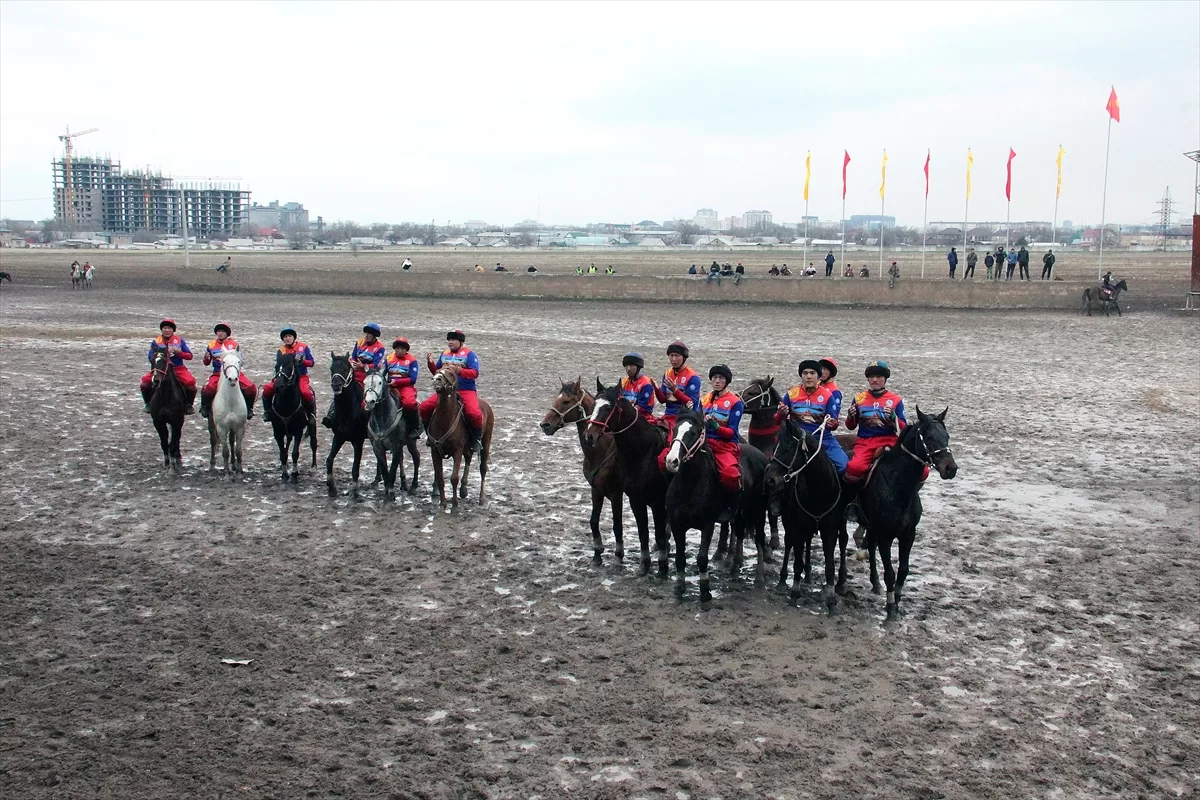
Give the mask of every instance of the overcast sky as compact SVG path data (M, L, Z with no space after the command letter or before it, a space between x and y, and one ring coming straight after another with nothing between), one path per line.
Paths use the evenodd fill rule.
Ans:
M125 167L157 167L170 174L240 179L256 202L298 201L327 220L517 222L538 216L545 222L574 223L689 217L704 206L723 216L769 208L778 222L801 219L805 151L812 150L811 215L840 219L842 149L851 153L846 214L879 213L881 151L888 149L887 210L902 224L921 225L926 147L932 150L929 221L963 219L967 147L975 152L970 219L1005 219L1005 163L1009 148L1015 149L1012 219L1051 219L1058 145L1067 148L1059 219L1081 223L1100 219L1109 87L1116 85L1123 120L1113 126L1107 219L1116 222L1149 222L1168 184L1181 212L1192 212L1194 166L1181 152L1200 148L1200 2L955 3L436 3L28 3L4 0L0 10L0 217L41 219L52 215L50 160L61 154L60 132L99 127L76 144L81 155L110 155Z

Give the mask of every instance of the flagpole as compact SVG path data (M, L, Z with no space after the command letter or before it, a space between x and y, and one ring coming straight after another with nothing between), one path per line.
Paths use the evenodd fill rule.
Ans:
M880 236L879 265L880 277L883 278L883 267L884 257L883 255L884 243L883 239L884 235L884 218L885 198L881 196L881 215L879 231Z
M1011 200L1008 200L1006 206L1007 206L1006 217L1006 250L1011 246Z
M921 276L923 279L925 276L925 264L926 252L925 252L927 236L928 196L926 193L924 207L922 249Z
M1052 246L1056 246L1057 213L1059 201L1057 194L1054 206L1054 213L1052 227Z
M1107 179L1109 164L1109 152L1111 141L1111 127L1113 119L1110 111L1110 116L1106 140L1106 150L1105 167L1102 200L1102 216L1100 230L1099 261L1098 268L1098 278L1102 276L1103 262L1103 249L1105 234Z
M846 202L844 194L843 198L841 228L841 261L844 272L845 264L845 208Z
M968 194L965 201L964 220L963 234L964 236L964 254L967 246L967 232L969 216L969 194Z
M807 262L807 250L808 228L809 202L806 198L805 204L804 223L804 240L803 247L802 268L806 266Z

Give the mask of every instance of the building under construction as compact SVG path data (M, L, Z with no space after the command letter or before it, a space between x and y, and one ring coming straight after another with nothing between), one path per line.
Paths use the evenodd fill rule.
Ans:
M120 163L107 159L76 157L68 161L61 159L53 161L53 191L56 219L67 224L69 229L129 233L137 231L152 231L183 236L185 216L187 234L203 239L221 235L230 236L249 219L250 193L235 183L176 183L172 178L147 171L122 172Z

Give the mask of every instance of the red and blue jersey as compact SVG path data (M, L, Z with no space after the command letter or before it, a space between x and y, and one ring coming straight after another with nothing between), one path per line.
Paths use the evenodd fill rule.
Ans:
M683 410L691 410L697 412L701 410L700 398L702 382L701 377L693 370L685 365L680 370L668 369L663 377L663 381L655 390L657 400L665 404L664 417L675 417ZM667 392L662 386L668 380L672 381L676 387L673 392Z
M744 403L736 393L727 390L718 395L713 392L706 393L701 400L702 409L707 423L715 420L718 424L717 430L708 434L710 438L728 442L739 442L740 438L738 430L744 410Z
M457 364L461 368L458 377L456 388L461 391L476 391L476 380L479 374L480 366L478 356L464 345L454 351L447 349L442 353L431 367L431 372L435 373L443 367L452 364Z
M181 351L180 355L171 356L169 360L174 367L184 367L184 361L192 360L193 356L187 343L184 339L176 334L166 340L161 334L152 339L147 356L152 365L156 355L159 351L166 351L170 348L177 348Z
M388 381L392 386L400 388L415 386L419 376L419 361L409 353L399 356L395 352L388 354L386 361L386 366Z
M643 416L652 417L655 404L656 388L653 381L643 373L639 373L636 378L631 379L627 376L622 377L618 387L622 397L632 403Z
M315 363L312 353L307 345L299 341L295 341L290 347L286 345L281 345L277 351L276 363L278 364L281 357L294 358L297 354L301 354L301 359L297 361L298 369L298 374L302 376L308 374L308 368L313 367Z
M833 420L833 428L837 427L838 414L840 413L840 396L835 400L833 393L825 386L819 385L811 391L801 386L795 386L789 389L783 400L783 404L791 415L795 417L802 428L811 434L817 434L827 418Z
M862 439L883 436L896 436L897 428L902 431L907 425L902 397L884 388L879 394L869 391L864 391L855 395L847 415L846 424L848 429L858 429L858 437Z
M828 415L836 419L840 416L843 399L843 394L833 378L821 382L821 386L829 390L831 394L831 398Z
M207 345L203 359L204 365L211 365L214 374L219 373L223 367L222 358L225 352L230 351L240 351L239 343L228 337L223 341L216 339L211 340Z
M364 337L359 339L356 343L351 354L351 358L367 365L367 369L383 369L387 354L387 350L378 339L368 345Z

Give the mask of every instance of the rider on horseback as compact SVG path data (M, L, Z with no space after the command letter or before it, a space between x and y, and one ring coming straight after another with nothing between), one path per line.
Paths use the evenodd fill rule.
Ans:
M353 378L362 390L367 370L384 369L387 354L385 346L378 340L381 335L380 325L375 322L367 322L363 328L363 336L357 340L350 354L350 362L354 369ZM321 424L332 429L335 417L336 401L331 401L328 409Z
M667 347L667 355L672 367L664 373L660 384L655 390L656 399L665 404L665 410L661 421L666 429L668 444L672 438L675 421L680 410L700 411L700 394L702 383L700 376L685 363L689 356L689 349L683 341L675 340Z
M280 356L294 358L299 375L299 386L303 403L310 417L316 415L315 397L311 388L308 369L316 364L308 344L298 341L297 332L293 327L287 326L280 330L280 338L283 343L278 349L276 359L278 364ZM271 407L274 390L274 378L262 386L263 418L264 422L270 422L273 416Z
M176 323L170 318L160 321L160 335L152 339L148 353L148 359L152 366L152 370L141 378L140 390L145 403L144 412L150 413L150 397L152 392L153 366L157 352L163 352L167 354L174 371L185 391L185 414L192 414L197 388L195 379L183 362L193 359L193 355L184 339L176 334Z
M741 495L740 444L739 427L744 408L741 397L727 388L733 377L731 369L721 363L712 367L708 373L713 390L703 396L701 404L707 426L707 443L713 454L720 484L727 494L724 509L716 521L729 522L735 514Z
M445 334L449 346L435 361L431 353L427 353L427 366L430 372L435 374L446 365L455 364L460 367L456 384L457 392L462 402L463 413L471 436L469 448L472 453L478 452L483 433L484 416L479 404L476 385L480 367L478 356L472 351L465 347L465 332L456 329ZM437 405L438 396L435 392L419 405L419 415L423 423L427 426Z
M201 416L208 418L212 403L217 391L223 367L222 356L226 351L236 351L240 353L240 345L231 336L231 328L227 322L218 322L214 328L215 339L208 343L203 359L204 366L212 366L212 373L201 391ZM247 418L253 418L255 401L257 396L257 386L241 371L239 377L239 385L247 406Z
M790 415L796 419L802 429L820 440L821 446L839 474L846 472L847 457L840 444L831 433L837 428L841 402L840 391L837 396L826 386L821 385L819 376L823 368L821 363L813 359L807 359L799 363L798 370L802 384L790 388L782 401L780 411L775 418L781 422Z
M848 429L859 429L853 455L846 467L844 478L848 484L859 484L868 473L873 462L881 449L895 445L899 435L907 426L903 398L885 387L890 374L890 369L886 361L875 361L867 366L864 373L869 385L869 391L857 393L847 414L846 425ZM924 468L922 482L928 475L928 467Z
M389 385L401 408L410 437L417 437L420 432L416 384L419 374L419 361L409 353L410 346L407 338L399 337L393 341L393 352L386 357L386 366Z
M1111 299L1114 293L1116 287L1112 280L1112 275L1111 271L1107 271L1103 276L1102 281L1102 285L1100 289L1100 294L1102 299Z
M630 352L623 357L622 364L626 371L626 375L620 380L618 388L621 395L633 405L646 421L653 425L657 425L657 420L654 416L655 397L657 390L652 379L642 373L644 366L644 360L640 353Z
M842 392L834 380L838 370L837 362L831 357L825 357L817 360L821 367L821 374L820 385L830 390L832 398L832 402L836 402L837 412L832 415L836 417L840 412L843 396Z

